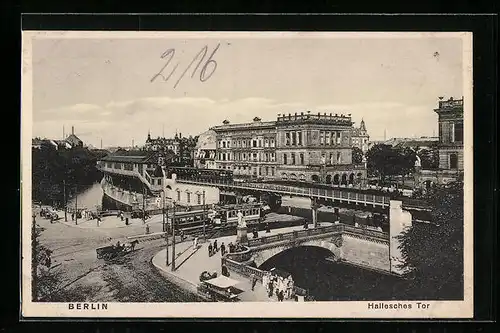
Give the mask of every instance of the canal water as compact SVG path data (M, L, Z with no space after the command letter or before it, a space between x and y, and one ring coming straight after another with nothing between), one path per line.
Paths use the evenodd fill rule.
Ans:
M102 207L103 201L103 191L99 182L81 191L77 197L77 202L78 208L85 208L90 210L94 210L98 207ZM75 197L68 200L68 207L75 208Z
M297 286L308 290L309 294L317 301L366 301L411 300L433 299L433 291L428 291L427 295L412 288L412 282L398 277L377 272L342 263L337 263L326 260L331 254L324 249L309 247L298 247L288 250L284 255L278 255L264 263L261 268L267 270L275 268L289 272L292 276Z

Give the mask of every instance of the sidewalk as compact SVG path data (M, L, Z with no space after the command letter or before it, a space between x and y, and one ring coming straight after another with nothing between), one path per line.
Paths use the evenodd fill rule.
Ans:
M91 229L109 229L133 227L142 226L145 228L146 224L150 226L150 231L153 232L162 231L162 225L163 221L161 215L156 215L149 218L144 224L142 219L138 218L129 218L129 223L127 226L125 223L125 219L123 220L116 216L110 216L102 217L99 225L96 219L90 220L86 218L80 218L76 221L71 219L71 214L68 214L68 221L65 221L63 211L57 211L59 218L56 222L62 223L66 225L71 227Z
M170 257L169 261L170 265L166 267L166 249L162 250L155 255L152 260L153 265L163 273L166 277L182 287L196 293L196 287L199 283L199 276L203 271L216 272L221 276L221 253L220 251L210 257L208 255L208 246L209 242L213 242L215 239L211 239L200 245L196 251L192 248L192 243L187 245L191 247L176 259L176 269L173 273L171 270L171 246L169 250ZM245 291L240 296L241 301L276 301L276 299L268 297L265 289L259 281L255 287L255 291L251 291L251 283L247 277L244 277L234 272L230 271L230 277L241 282L237 287ZM277 229L273 229L270 233L260 232L258 236L263 237L299 230L303 230L303 226L290 227ZM231 242L235 243L236 239L236 235L221 237L216 239L219 247L223 242L226 246ZM186 243L176 245L176 252L186 249ZM322 226L330 225L332 223L322 222Z

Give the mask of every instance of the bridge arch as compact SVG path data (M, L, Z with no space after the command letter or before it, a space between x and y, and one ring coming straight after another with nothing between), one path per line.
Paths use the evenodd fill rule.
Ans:
M324 256L324 258L342 258L341 249L327 239L315 239L317 240L312 240L296 245L291 245L289 244L276 246L259 251L253 254L253 259L254 263L257 268L264 268L269 265L272 265L273 260L279 260L279 258L283 256L288 257L295 254L296 255L301 252L304 251L310 255L312 253L313 255Z

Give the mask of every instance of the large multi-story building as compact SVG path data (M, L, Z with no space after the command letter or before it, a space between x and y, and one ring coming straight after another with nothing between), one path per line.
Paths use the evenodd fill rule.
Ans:
M196 168L217 169L216 158L217 149L216 148L216 132L212 130L208 130L198 136L198 140L195 149L195 156L194 165Z
M176 161L192 167L194 161L195 149L197 141L197 137L182 137L182 133L175 134L174 138L166 138L162 137L152 138L149 132L143 149L147 151L158 151L165 152L170 151L174 153L176 157Z
M438 114L439 136L439 140L437 144L439 153L439 166L437 170L422 170L419 163L416 164L415 181L416 187L421 186L428 187L435 183L440 184L447 183L462 178L464 167L463 144L464 137L463 130L463 98L456 100L452 98L445 100L441 96L438 106L434 111Z
M216 158L217 168L224 169L232 170L235 176L243 177L266 178L274 179L276 175L277 162L276 157L276 122L272 121L268 122L263 122L260 118L255 117L252 123L231 124L226 120L223 125L210 128L216 133L216 147L217 151Z
M367 152L369 148L369 140L370 138L366 129L365 123L363 119L362 118L359 128L353 128L351 131L351 136L352 146L355 147L359 148L363 153L363 154Z
M279 115L277 120L264 122L257 116L251 123L231 124L226 120L222 126L211 127L216 134L217 146L216 162L218 168L232 170L235 177L240 176L276 180L286 180L309 181L338 184L350 184L359 183L366 178L366 169L362 166L357 166L352 163L352 143L350 134L352 129L352 122L350 116L326 114L314 114L310 112L297 114Z
M438 114L439 132L439 169L463 170L463 99L455 100L452 98L446 101L440 100L438 109L433 110Z

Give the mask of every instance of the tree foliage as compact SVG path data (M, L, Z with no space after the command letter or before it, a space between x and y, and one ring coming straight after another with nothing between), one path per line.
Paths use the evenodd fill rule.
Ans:
M64 184L66 184L66 194L69 195L76 190L76 185L82 188L93 184L102 178L102 174L96 167L97 160L103 156L104 152L92 152L85 148L78 148L59 150L43 145L41 149L32 149L32 190L33 200L48 204L62 204L64 195Z
M413 169L415 158L415 156L410 149L402 149L394 148L389 145L379 144L372 147L366 154L368 171L372 174L379 175L383 181L388 176L405 175Z
M52 265L51 255L52 251L41 244L39 239L43 229L37 225L35 220L33 217L32 226L32 245L31 243L32 255L31 265L32 273L32 301L45 301L49 300L51 295L57 288L59 284L58 276L51 271Z
M449 185L433 188L426 196L432 206L432 224L416 223L408 230L402 233L399 237L401 244L401 250L405 261L404 268L408 269L408 276L413 279L413 286L415 294L425 294L434 299L463 299L463 253L464 245L463 182L455 182Z
M352 160L354 164L361 164L363 159L363 153L361 149L357 147L353 147L352 152Z

